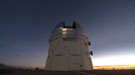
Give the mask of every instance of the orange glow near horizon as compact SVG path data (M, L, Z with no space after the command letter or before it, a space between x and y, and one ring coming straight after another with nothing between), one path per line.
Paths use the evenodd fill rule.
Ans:
M97 70L127 70L130 69L128 70L133 69L135 70L135 65L107 65L105 66L94 66L94 69Z
M102 66L93 66L94 70L125 70L134 69L135 71L135 65L104 65ZM39 67L40 68L45 68L45 66L39 65L34 65L33 68Z

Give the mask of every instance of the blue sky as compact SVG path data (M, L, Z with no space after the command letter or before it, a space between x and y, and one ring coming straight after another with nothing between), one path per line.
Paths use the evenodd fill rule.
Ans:
M17 66L21 66L44 67L45 65L46 58L48 53L48 49L49 45L48 40L53 29L56 25L58 23L64 20L66 21L66 25L71 25L73 21L77 21L78 23L82 25L86 34L91 41L93 45L89 48L94 51L94 56L92 56L93 64L96 65L111 65L115 64L115 65L119 64L123 65L124 64L134 64L135 62L134 60L132 60L135 56L135 5L135 1L133 0L99 0L44 0L1 0L0 3L0 63L2 63ZM113 61L118 61L118 63L113 62L115 63L106 62L108 60L113 59ZM130 61L125 63L124 62L124 61ZM123 59L121 58L126 58L127 60Z

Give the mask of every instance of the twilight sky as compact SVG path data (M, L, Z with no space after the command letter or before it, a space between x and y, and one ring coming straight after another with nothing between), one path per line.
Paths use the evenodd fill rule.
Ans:
M0 0L0 63L17 66L38 67L44 67L45 65L46 58L48 53L48 49L49 45L48 40L53 29L56 25L58 23L64 20L66 21L66 25L71 25L73 21L77 21L78 23L82 25L86 34L91 41L92 45L90 49L94 51L94 56L92 56L93 64L94 65L135 65L135 10L135 0Z

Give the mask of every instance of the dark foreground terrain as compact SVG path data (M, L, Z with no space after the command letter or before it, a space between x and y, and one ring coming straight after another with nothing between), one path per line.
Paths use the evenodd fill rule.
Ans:
M135 75L135 70L98 70L84 71L51 71L37 70L0 70L0 75Z

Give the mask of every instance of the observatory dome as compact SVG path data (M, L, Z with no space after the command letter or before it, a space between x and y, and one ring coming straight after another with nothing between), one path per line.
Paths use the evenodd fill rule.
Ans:
M51 35L49 39L49 48L47 60L46 65L46 70L68 71L77 70L92 70L93 68L92 62L89 51L89 47L91 44L88 38L83 31L83 28L78 23L74 21L72 25L73 26L66 26L64 21L56 25L56 26L53 30Z

